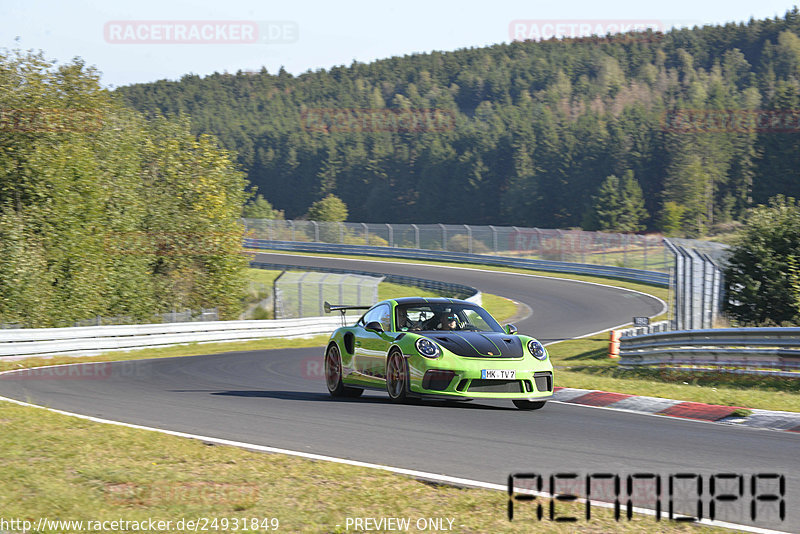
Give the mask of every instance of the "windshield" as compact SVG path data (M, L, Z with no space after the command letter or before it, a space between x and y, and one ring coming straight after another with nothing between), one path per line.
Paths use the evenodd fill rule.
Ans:
M396 319L397 331L469 331L492 332L503 332L502 328L492 316L479 306L464 304L431 304L400 305L396 306Z

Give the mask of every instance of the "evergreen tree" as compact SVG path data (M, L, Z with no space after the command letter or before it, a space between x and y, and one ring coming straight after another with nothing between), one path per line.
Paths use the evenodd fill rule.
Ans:
M615 232L636 232L644 229L643 221L647 217L641 188L635 179L632 171L626 171L621 180L614 175L608 176L601 185L593 199L592 207L586 223L586 228Z

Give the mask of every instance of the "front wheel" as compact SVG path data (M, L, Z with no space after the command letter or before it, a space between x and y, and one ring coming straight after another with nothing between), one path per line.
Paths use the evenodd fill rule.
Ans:
M402 354L399 351L395 350L389 354L387 361L386 376L386 385L388 394L393 402L402 403L408 401L408 374L406 362Z
M544 407L547 401L540 401L518 400L513 400L514 405L521 410L536 410L540 409Z
M342 365L340 353L337 345L331 344L326 352L325 359L325 374L327 387L332 397L358 397L363 393L363 389L344 386L342 379Z

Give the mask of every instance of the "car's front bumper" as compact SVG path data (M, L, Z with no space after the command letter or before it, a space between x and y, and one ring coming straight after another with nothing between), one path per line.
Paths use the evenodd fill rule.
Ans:
M410 387L411 393L416 395L457 398L465 400L479 398L545 400L552 398L554 390L553 371L549 361L532 363L527 357L522 359L478 359L468 362L467 368L448 368L444 366L437 366L437 360L423 361L409 361ZM514 371L516 376L512 379L490 379L482 377L483 369Z

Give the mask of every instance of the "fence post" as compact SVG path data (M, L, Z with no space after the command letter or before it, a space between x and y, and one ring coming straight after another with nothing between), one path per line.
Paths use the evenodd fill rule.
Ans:
M468 235L468 251L471 255L473 252L472 231L471 227L469 225L465 224L463 225L467 231Z
M361 223L362 226L364 230L365 245L369 245L369 231L368 227L366 223Z
M388 229L389 235L389 247L393 247L393 228L389 223L385 223Z
M496 256L498 253L498 238L497 231L495 227L491 225L489 225L490 230L491 229L493 236L493 250Z
M518 253L520 246L519 248L520 242L520 237L521 233L518 227L514 226L510 227L514 230L513 251Z
M331 274L324 274L318 282L318 296L319 316L325 316L323 302L324 304L324 283L326 279Z
M648 270L648 258L647 254L648 248L648 237L646 234L643 238L643 260L644 264L643 268L644 270Z
M339 284L339 304L345 304L344 299L344 291L345 280L353 275L349 274L344 274L344 276L340 279Z
M415 232L415 237L416 249L420 249L420 242L419 229L417 225L413 224L411 225Z
M279 300L278 289L278 283L281 277L286 273L284 269L273 282L273 318L277 319L281 318L279 314L278 305Z
M442 232L442 250L447 251L447 231L445 225L441 223L439 223L440 228L441 226Z

